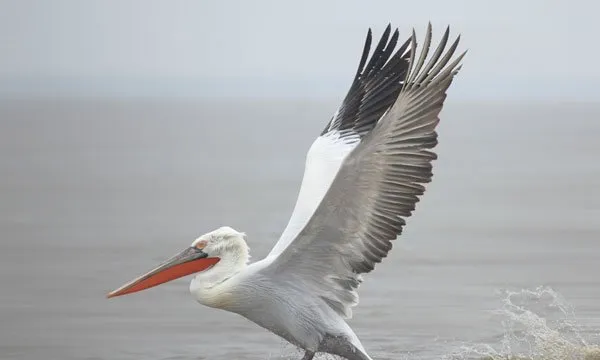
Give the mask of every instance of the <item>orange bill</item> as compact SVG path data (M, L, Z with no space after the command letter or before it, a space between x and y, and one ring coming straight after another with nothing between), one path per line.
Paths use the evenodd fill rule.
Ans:
M106 296L109 298L129 294L150 288L182 277L188 275L206 270L219 262L220 258L214 257L210 257L201 250L194 247L191 247L173 257L154 269L111 292Z

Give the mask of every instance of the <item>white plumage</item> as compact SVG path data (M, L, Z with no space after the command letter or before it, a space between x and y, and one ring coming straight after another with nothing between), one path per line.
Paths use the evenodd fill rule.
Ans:
M434 53L428 57L431 41L431 28L429 24L420 54L416 53L417 44L415 34L397 48L398 32L388 27L370 58L371 34L370 29L354 81L343 103L307 152L304 175L297 202L289 222L277 243L265 259L249 264L249 250L242 233L225 226L197 239L190 248L160 267L124 286L109 296L115 296L139 290L133 288L171 266L181 266L205 259L217 259L195 276L190 286L191 293L201 304L237 313L305 350L304 360L310 360L317 351L335 354L351 360L366 360L370 359L359 340L344 320L352 316L351 308L358 303L358 290L362 273L368 273L386 256L425 189L423 185L432 179L432 161L437 157L431 150L437 143L436 129L446 93L465 53L452 60L459 38L446 49L449 33L447 29ZM141 288L157 285L153 283Z

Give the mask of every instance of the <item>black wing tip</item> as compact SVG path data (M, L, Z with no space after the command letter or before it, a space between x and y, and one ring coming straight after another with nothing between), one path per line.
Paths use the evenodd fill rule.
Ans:
M398 40L400 33L398 28L395 28L392 34L392 23L388 23L379 40L375 48L371 53L371 47L373 39L373 31L370 26L367 30L367 35L364 44L362 55L354 79L355 83L360 78L365 77L369 77L374 74L376 74L388 66L385 66L396 56L401 56L405 54L398 54L394 53L394 50L399 49L403 49L403 52L406 51L408 40L399 47L397 45Z
M361 59L361 66L357 73L357 77L362 75L368 77L371 73L375 74L381 70L392 71L387 65L391 65L392 59L398 56L406 55L409 62L406 79L409 79L411 73L416 70L412 68L416 60L418 44L416 30L413 26L411 35L401 47L397 47L397 39L399 36L399 29L395 28L391 38L392 25L389 21L374 51L370 54L370 49L363 52L363 59ZM444 43L441 50L445 50L447 42L450 36L451 27L448 23L445 28L440 43ZM449 52L454 53L461 39L460 32L449 48ZM426 29L426 37L432 38L433 30L432 21L429 19ZM401 54L393 53L393 49L399 51L398 49L402 49L407 54ZM372 40L372 28L368 27L368 38ZM459 57L461 58L465 56L468 50L465 50ZM456 72L461 64L457 63L455 68ZM404 44L408 44L407 48ZM449 57L453 57L452 53Z
M365 39L362 56L357 69L355 77L355 80L361 75L364 70L364 68L370 52L372 40L372 29L368 27L367 35Z
M418 64L421 57L418 52L417 31L413 27L411 35L403 44L397 44L400 33L398 28L393 29L391 21L384 29L375 47L371 50L373 43L373 28L368 28L361 59L355 74L354 80L342 104L323 132L324 133L333 129L346 130L353 129L360 134L368 133L386 110L395 103L401 92L411 90L414 79L425 80L432 80L428 77L429 69L436 73L444 72L445 66L436 61L423 67ZM431 39L433 30L432 22L428 21L426 39ZM450 32L449 24L445 30L444 37L446 42ZM448 62L449 58L443 58L443 62ZM454 63L454 71L459 63ZM451 77L457 72L453 71ZM446 47L445 43L442 49Z

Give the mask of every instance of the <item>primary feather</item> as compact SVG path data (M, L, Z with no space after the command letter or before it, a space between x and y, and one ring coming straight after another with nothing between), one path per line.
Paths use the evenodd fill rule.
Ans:
M367 64L367 58L372 37L369 31L357 73L346 98L321 135L313 144L307 155L305 172L298 200L289 223L278 242L269 255L270 262L268 268L274 276L303 284L320 297L342 317L351 317L351 307L358 303L357 288L361 281L360 274L370 272L388 253L392 247L392 241L401 233L407 217L411 215L432 176L432 162L437 156L431 149L438 143L435 130L448 88L457 72L464 53L451 60L459 42L459 37L446 49L449 33L447 29L432 56L427 59L431 43L431 25L429 25L420 54L416 54L417 47L415 33L394 53L398 37L397 29L391 37L389 25Z

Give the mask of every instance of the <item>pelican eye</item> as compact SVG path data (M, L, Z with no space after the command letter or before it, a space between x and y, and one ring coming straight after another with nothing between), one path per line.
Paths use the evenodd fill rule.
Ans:
M200 241L196 244L195 245L194 247L199 250L201 250L205 248L207 244L207 242L206 240L202 240Z

